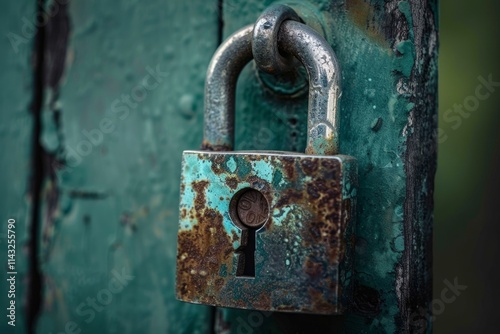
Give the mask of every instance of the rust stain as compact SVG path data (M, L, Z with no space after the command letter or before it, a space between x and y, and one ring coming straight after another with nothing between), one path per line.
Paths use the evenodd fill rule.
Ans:
M309 158L305 159L301 159L300 164L301 167L305 175L314 175L314 173L318 170L319 164L319 163L318 159L314 159Z
M323 265L308 258L305 263L304 268L305 273L313 280L321 279L323 270L322 267Z
M285 206L295 204L307 209L308 213L312 217L302 217L302 221L307 221L308 227L299 230L304 246L314 248L316 244L323 246L330 264L338 264L343 249L341 245L341 233L344 227L342 217L342 188L338 178L341 176L339 161L324 159L311 159L301 159L300 164L302 176L307 175L311 176L320 174L322 177L316 177L311 182L306 182L302 188L289 188L281 192L278 200L276 204L276 208L281 208ZM328 270L322 266L314 267L313 262L309 257L304 264L304 271L311 274L311 279L316 276L324 275L317 270ZM321 257L325 254L319 253L310 255ZM297 228L295 225L289 228Z
M179 299L188 300L198 300L203 296L207 297L205 293L209 288L218 291L224 286L224 280L209 276L209 273L218 272L222 266L232 268L232 241L230 236L226 234L223 225L223 217L219 212L206 206L206 197L205 192L208 185L208 181L196 181L191 184L195 192L194 207L189 214L196 218L197 224L190 230L184 231L180 231L178 235L178 249L183 251L178 253L177 258L177 294ZM216 302L209 297L202 301L206 303L211 303ZM184 216L189 213L181 211Z
M290 181L296 181L297 177L296 166L295 168L296 159L289 157L285 157L282 159L283 163L283 170L285 173L286 178Z
M301 162L301 167L304 173L308 175L316 175L320 169L322 176L306 183L303 192L303 196L302 203L308 207L313 215L310 220L309 229L303 235L303 241L307 247L318 244L323 245L330 264L338 264L340 259L341 254L340 242L342 227L342 189L338 178L340 177L340 166L338 162L334 160L321 160L321 169L319 159L303 159ZM312 268L307 268L307 260L304 270L308 271ZM297 202L297 196L293 199ZM318 256L325 256L319 253ZM314 275L318 275L317 271Z
M226 185L230 188L234 190L235 189L236 189L239 183L239 180L235 177L226 177Z
M180 217L181 219L185 219L187 216L187 212L186 208L182 208L181 210Z
M214 175L220 175L226 172L224 168L223 169L224 163L224 156L220 155L218 155L213 158L211 166L212 171L216 174Z
M311 309L314 309L315 311L328 313L326 312L331 312L337 308L337 306L332 307L332 304L324 299L324 296L321 290L318 290L313 288L309 288L308 291L312 301Z
M285 190L280 194L279 199L276 204L276 208L281 208L293 203L299 203L304 198L304 194L300 190L290 189L290 188Z
M230 174L224 168L224 156L210 157L213 172L226 174L225 186L235 190L240 182L245 182L252 188L259 190L280 214L270 216L267 222L258 233L264 256L265 266L259 266L256 261L256 280L235 279L233 274L241 262L234 259L235 251L232 244L239 240L243 243L246 230L242 230L242 238L234 230L230 233L224 229L222 212L209 208L206 202L207 181L198 181L191 184L195 195L193 208L187 212L181 210L181 216L192 215L197 222L191 230L179 232L179 248L177 274L177 294L179 299L213 305L222 305L232 307L289 311L300 311L330 314L338 312L341 300L332 300L332 295L342 291L339 279L339 265L345 249L342 235L349 217L342 213L349 209L349 203L342 201L342 164L338 159L296 158L278 158L274 165L279 167L286 184L282 189L250 172L241 176ZM272 277L281 277L285 271L289 275L286 281L276 280ZM294 287L301 288L301 293L289 293ZM260 160L252 156L251 161ZM272 226L279 221L279 226Z
M374 5L371 4L365 0L346 0L346 7L348 14L351 19L361 30L365 31L368 36L378 44L386 48L390 48L390 43L387 39L382 26L379 22L384 22L376 16L383 15L383 8L377 8L378 4Z
M338 264L341 251L339 243L341 236L340 234L341 230L342 190L338 181L336 178L340 173L338 164L334 164L332 160L328 162L333 164L327 169L333 171L336 177L331 178L322 178L308 183L307 188L308 201L311 206L311 211L316 214L311 223L311 240L304 240L315 243L320 242L324 244L327 256L329 260L330 264Z
M278 209L287 206L306 208L306 212L294 211L294 217L287 221L282 222L283 226L290 234L299 233L301 242L301 249L308 250L300 256L306 256L302 265L302 273L307 277L308 295L308 302L303 301L304 311L308 308L314 312L327 313L337 312L339 303L334 303L330 300L325 299L325 286L334 291L340 282L336 279L325 282L325 277L329 277L331 268L339 265L344 251L342 235L344 219L343 214L342 188L340 180L341 174L341 165L337 160L306 158L302 158L298 164L294 166L290 163L296 171L286 174L301 179L308 175L314 177L311 181L303 183L301 187L292 187L281 191L276 205ZM284 311L293 311L297 305L279 305L278 309ZM304 276L297 278L297 285L304 284ZM297 218L307 225L300 228L297 223ZM269 307L269 304L259 304L261 308ZM279 243L274 251L279 252Z
M239 237L237 233L233 230L232 233L232 241L234 242L239 240Z
M215 151L222 152L233 151L233 149L231 146L227 145L214 145L205 140L202 142L201 149L201 150L206 151Z
M183 253L177 255L177 274L180 279L177 280L177 291L179 299L192 300L196 300L203 296L207 297L205 293L207 289L220 290L224 284L224 280L215 279L206 275L210 272L218 272L221 265L225 264L231 266L232 253L231 248L231 241L228 235L222 232L222 215L214 210L208 209L198 215L199 224L195 225L192 230L180 232L178 238L179 248L183 250ZM215 302L212 300L204 300L204 302Z
M192 183L192 187L195 192L194 206L195 212L199 213L200 212L205 208L206 204L206 198L205 191L209 184L207 180L202 180L200 181L195 181Z
M256 299L256 304L258 305L262 305L264 309L265 308L270 309L268 308L272 305L272 301L271 294L269 293L263 293L259 294L257 301ZM252 289L248 290L251 291L251 290Z

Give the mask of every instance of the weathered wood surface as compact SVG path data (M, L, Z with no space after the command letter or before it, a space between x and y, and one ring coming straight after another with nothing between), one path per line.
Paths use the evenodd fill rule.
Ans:
M29 233L32 210L33 195L31 179L32 175L32 165L33 101L34 81L31 57L32 45L34 41L36 30L32 25L33 15L36 11L34 1L21 0L3 3L0 13L0 31L2 35L0 42L0 69L2 85L0 91L0 141L2 148L2 152L0 160L0 168L2 180L2 192L0 202L0 253L2 274L0 276L0 303L2 311L0 326L0 333L24 333L26 329L26 307L30 307L27 297L29 281L29 253L31 249ZM10 300L7 295L9 288L7 281L7 225L8 219L15 219L16 265L16 280L15 295L16 309L15 328L7 324L6 309Z
M45 179L42 213L40 258L44 285L43 302L37 329L40 333L81 331L87 333L207 333L212 325L210 308L191 305L175 301L174 289L180 162L181 150L196 147L201 143L203 86L206 69L218 42L218 1L157 1L139 2L131 0L116 2L75 0L61 6L45 30L45 98L43 112L43 150L52 157Z

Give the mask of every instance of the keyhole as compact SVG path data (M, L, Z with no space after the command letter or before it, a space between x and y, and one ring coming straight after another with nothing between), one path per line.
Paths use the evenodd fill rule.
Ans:
M238 266L236 275L242 277L255 277L255 236L256 228L248 228L242 232L242 245L238 251L239 255Z
M248 188L237 193L233 198L231 206L231 217L236 224L242 229L241 245L236 252L239 253L238 266L236 275L240 277L255 277L255 261L256 231L267 221L269 214L269 209L267 201L260 191Z

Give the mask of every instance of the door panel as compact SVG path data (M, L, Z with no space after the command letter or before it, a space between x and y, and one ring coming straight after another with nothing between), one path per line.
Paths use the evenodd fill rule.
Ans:
M33 15L37 12L33 1L22 0L3 3L0 15L0 31L2 31L0 61L0 69L2 84L0 91L0 142L2 149L2 155L0 162L2 189L0 204L1 223L0 236L0 257L2 261L2 273L0 281L0 305L2 305L2 319L0 326L0 333L23 333L26 329L26 313L28 289L26 282L29 282L29 255L32 249L30 233L33 204L37 199L34 195L33 183L32 157L35 103L32 96L36 88L34 81L32 63L32 47L35 40L36 29L33 25ZM10 305L11 300L15 302L15 327L8 325L8 321L6 308ZM8 246L13 246L15 241L15 268L7 267L8 251ZM11 288L6 279L15 276L15 296L8 297L11 293ZM14 227L10 229L14 234L8 232L8 219L15 219ZM6 272L18 272L12 276Z
M211 325L211 309L174 301L174 284L181 150L200 146L201 138L203 83L208 63L218 43L218 1L189 2L171 1L135 2L72 1L61 9L47 28L45 100L43 116L46 121L43 135L46 147L57 155L50 165L56 176L48 181L45 190L53 195L43 201L42 244L40 251L44 281L43 307L38 327L39 333L60 332L71 330L96 333L207 333Z

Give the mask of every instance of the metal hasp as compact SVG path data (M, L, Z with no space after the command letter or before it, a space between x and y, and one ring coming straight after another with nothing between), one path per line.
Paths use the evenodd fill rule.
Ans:
M206 151L184 151L182 163L180 213L177 261L176 294L178 299L187 302L246 309L323 314L339 314L348 306L352 293L351 275L357 184L357 164L355 158L337 154L338 146L337 101L340 95L338 65L332 49L316 32L302 23L290 20L268 19L281 7L270 7L253 26L248 26L232 35L216 52L208 69L205 94L205 125L203 147ZM252 58L252 42L276 49L266 38L271 38L285 57L295 56L305 67L310 77L307 153L259 151L245 152L232 152L234 145L234 98L236 81L241 70ZM267 25L271 30L280 31L276 34L260 34L258 28ZM274 72L275 66L271 61L266 68Z

